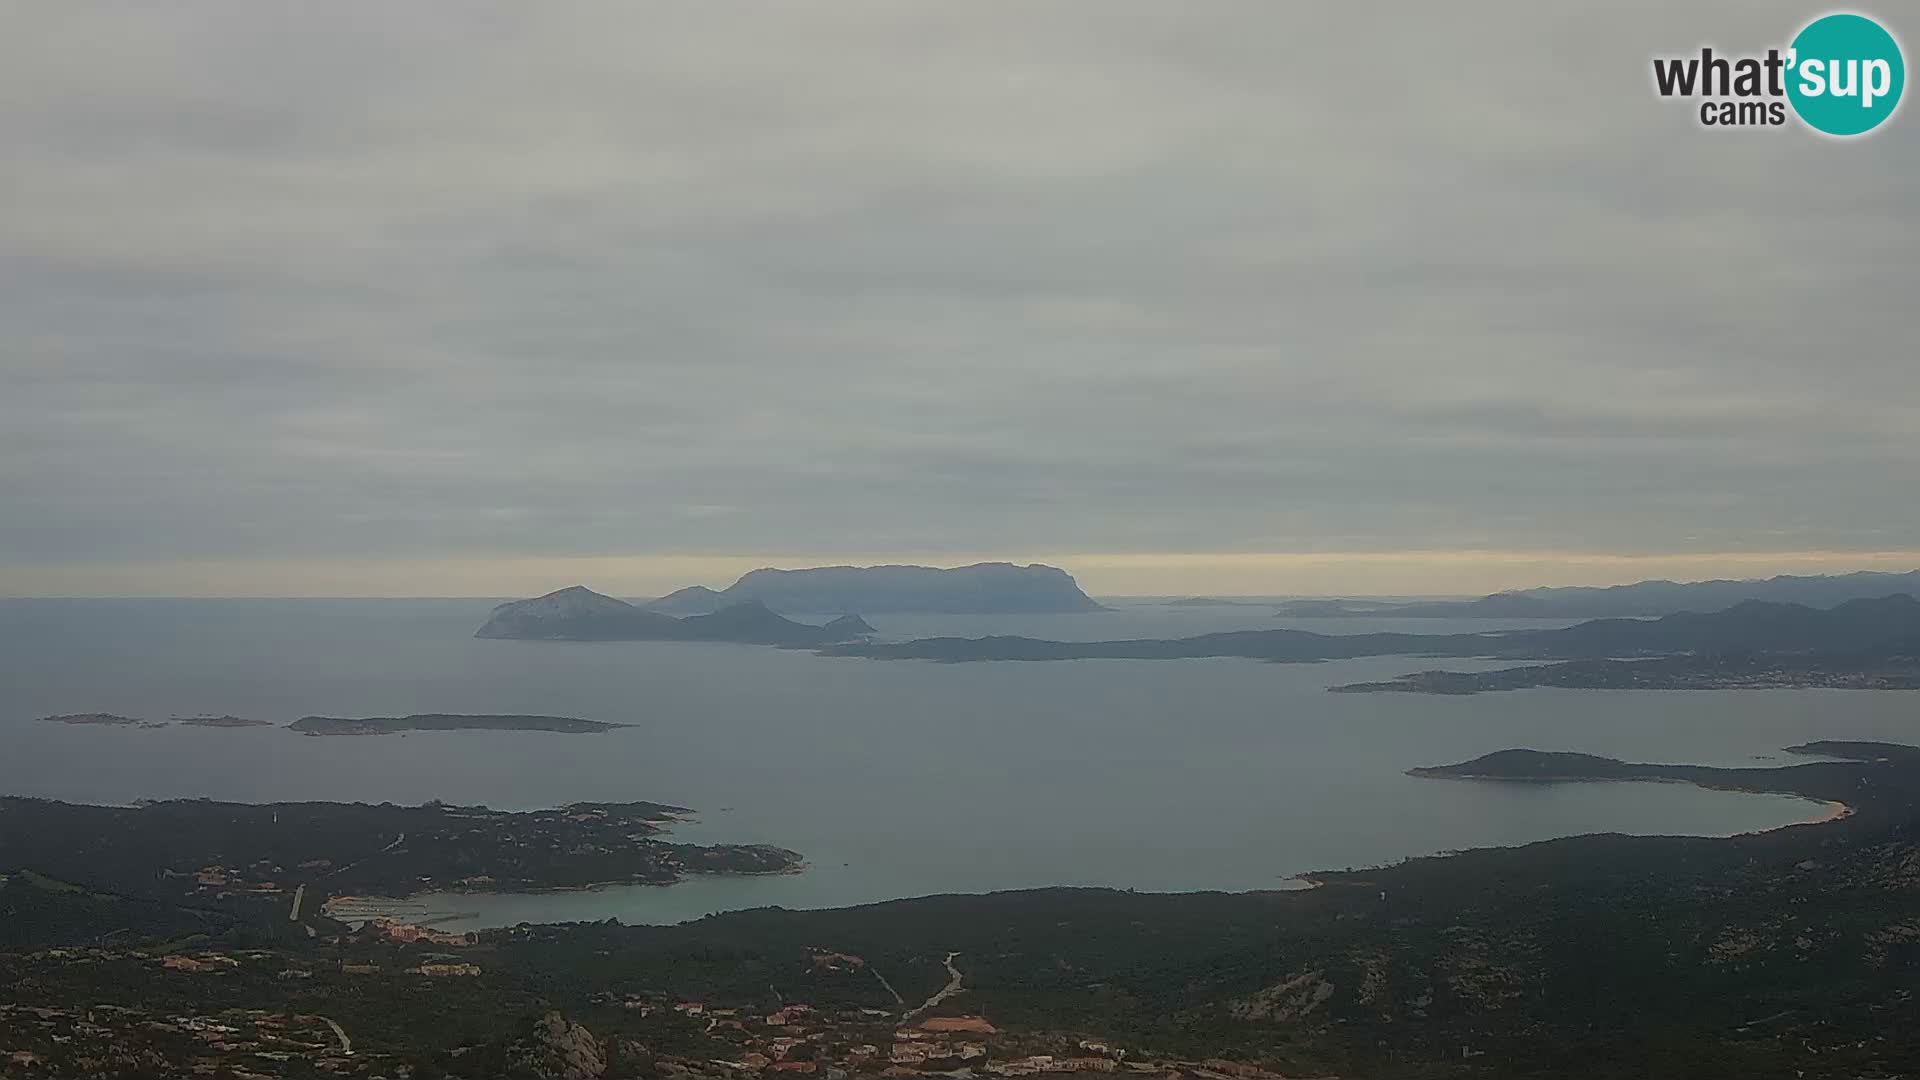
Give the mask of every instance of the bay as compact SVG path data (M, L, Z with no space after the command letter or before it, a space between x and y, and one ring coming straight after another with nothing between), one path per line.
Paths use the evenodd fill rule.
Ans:
M594 918L663 923L746 906L831 907L933 893L1085 884L1160 891L1286 888L1297 875L1450 850L1601 831L1722 835L1809 820L1824 809L1801 800L1663 785L1446 783L1408 778L1403 771L1514 746L1585 751L1636 760L1738 765L1779 761L1778 747L1812 738L1915 739L1917 697L1895 693L1832 691L1657 692L1534 690L1463 697L1326 694L1327 685L1397 676L1429 664L1401 656L1298 666L1231 660L944 664L821 658L802 652L702 643L531 643L472 639L492 600L0 600L0 792L96 802L175 797L270 800L446 801L523 809L584 800L649 799L694 807L699 819L674 829L678 840L779 843L808 857L805 873L559 894L428 898L429 906L470 913L468 926ZM1276 620L1262 607L1185 609L1133 602L1111 612L1064 616L873 618L887 637L997 633L1080 639L1161 636L1288 625L1327 633L1393 629L1438 633L1524 624L1459 620ZM95 710L163 720L175 714L230 713L283 725L305 714L390 715L418 712L549 713L634 725L602 736L482 731L316 739L273 729L65 727L34 717Z

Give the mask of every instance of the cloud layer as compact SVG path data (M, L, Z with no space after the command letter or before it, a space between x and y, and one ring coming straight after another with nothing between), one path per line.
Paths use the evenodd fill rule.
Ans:
M84 570L205 562L376 563L765 553L975 555L1519 550L1624 553L1920 550L1920 379L1914 378L1920 131L1909 109L1873 138L1841 144L1797 130L1710 131L1650 90L1649 56L1777 45L1813 12L1788 4L1615 5L1576 13L1535 5L895 4L825 5L361 5L45 6L12 13L0 71L0 592Z

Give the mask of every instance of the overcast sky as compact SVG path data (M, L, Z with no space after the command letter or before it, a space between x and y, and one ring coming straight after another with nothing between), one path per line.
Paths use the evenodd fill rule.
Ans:
M0 63L0 594L145 593L519 594L571 583L642 594L767 563L998 558L1062 561L1097 592L1451 592L1510 585L1920 564L1919 121L1910 104L1875 136L1841 143L1796 129L1702 130L1691 107L1651 93L1650 56L1780 46L1816 9L1800 3L1607 4L975 3L283 4L8 5Z

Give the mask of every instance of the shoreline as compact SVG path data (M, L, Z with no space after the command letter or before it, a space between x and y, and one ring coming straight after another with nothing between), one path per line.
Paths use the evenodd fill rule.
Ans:
M1842 801L1814 796L1795 791L1710 783L1678 776L1598 776L1570 774L1517 776L1488 773L1460 773L1444 772L1432 767L1416 767L1405 771L1405 775L1416 778L1513 784L1614 783L1656 783L1689 785L1701 790L1756 795L1779 796L1816 804L1824 808L1824 812L1817 816L1760 829L1716 835L1720 839L1742 836L1758 836L1800 826L1829 824L1854 816L1856 808Z
M1827 808L1827 812L1820 816L1795 824L1823 824L1841 820L1852 816L1855 812L1854 808L1846 803L1835 800L1809 800L1821 803ZM1779 826L1784 828L1789 826Z
M393 906L419 903L421 898L432 896L531 897L596 893L617 888L670 888L697 878L740 878L794 876L805 873L810 866L803 860L790 867L766 870L721 870L686 873L668 881L632 880L595 882L587 884L525 889L493 889L450 887L428 889L398 897L351 894L330 897L319 905L321 914L346 922L387 916L373 914L338 916L333 914L333 908L350 905ZM454 913L454 918L471 918L474 913Z

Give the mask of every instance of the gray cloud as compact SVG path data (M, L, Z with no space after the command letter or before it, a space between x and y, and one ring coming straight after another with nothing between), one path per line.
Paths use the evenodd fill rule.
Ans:
M1400 550L1483 546L1621 552L1920 549L1920 510L1909 497L1920 458L1912 240L1920 146L1911 109L1872 139L1841 145L1796 130L1711 132L1648 87L1651 54L1776 44L1811 13L1793 4L1619 5L1575 14L1534 5L1170 5L1099 2L1028 7L923 4L566 6L210 5L194 11L60 5L16 12L0 57L0 565L131 561L661 553Z

